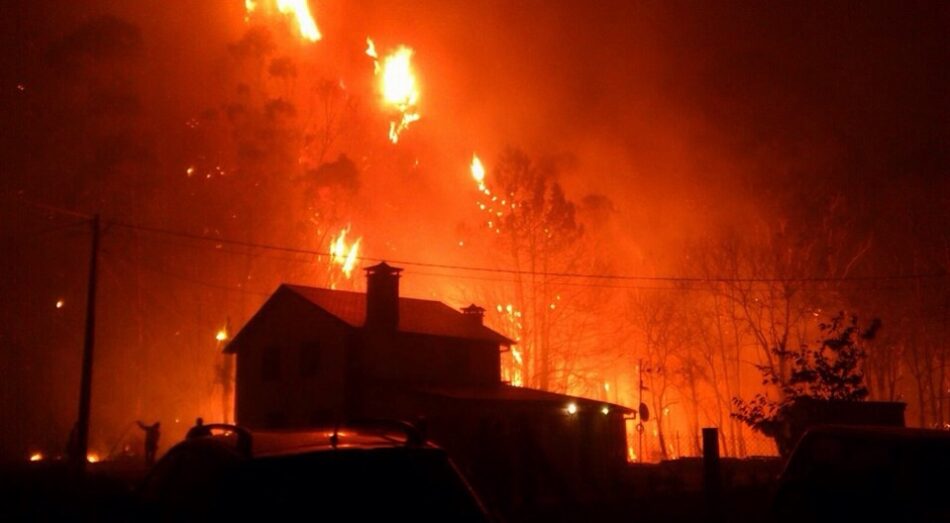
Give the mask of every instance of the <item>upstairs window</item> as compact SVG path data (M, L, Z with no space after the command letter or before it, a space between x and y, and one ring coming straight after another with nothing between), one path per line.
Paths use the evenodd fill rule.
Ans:
M276 346L266 347L262 355L261 372L262 381L277 381L280 377L280 348Z
M314 342L312 343L304 343L299 348L298 368L300 377L307 378L311 378L319 374L322 355L319 343Z

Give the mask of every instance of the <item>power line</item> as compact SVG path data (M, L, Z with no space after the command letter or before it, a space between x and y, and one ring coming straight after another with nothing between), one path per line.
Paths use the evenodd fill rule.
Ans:
M395 264L440 269L525 276L539 276L557 278L628 281L649 281L687 284L692 283L783 283L790 282L813 283L888 281L935 279L947 277L947 273L921 273L911 274L829 277L752 277L748 278L734 277L645 276L637 275L580 273L576 272L553 272L469 266L394 259L387 259L363 256L359 256L358 260L375 262L384 261ZM322 256L330 256L330 252L302 248L239 240L222 237L210 237L181 231L115 221L109 221L110 225L134 230L195 240L289 253Z
M153 243L176 247L204 250L217 254L228 256L250 257L256 259L267 259L282 262L306 265L312 265L319 256L330 256L318 251L307 251L306 258L273 254L255 253L253 248L244 247L240 250L224 247L214 238L198 236L198 239L207 240L201 243L176 241L172 239L164 240L154 240ZM638 284L628 284L604 282L558 281L556 285L566 287L593 288L623 290L645 290L691 292L715 292L715 289L703 284L699 285L695 283L681 284L672 283L665 285L658 281L656 285ZM414 276L441 278L449 278L511 284L518 284L519 280L509 277L488 275L454 274L442 272L413 271ZM899 290L905 287L893 286L876 286L851 288L855 290Z
M74 218L78 218L84 221L90 221L93 219L93 215L44 203L31 200L20 194L15 196L17 201L31 207L53 213Z
M539 276L543 277L611 281L639 281L662 282L687 285L682 287L659 287L655 289L688 290L690 284L739 283L764 284L773 283L825 283L848 282L904 281L947 278L947 272L885 275L827 277L731 277L711 276L703 277L681 276L653 276L567 272L530 271L526 270L483 267L358 256L359 261L370 262L386 261L394 264L448 270L502 274L517 276ZM328 251L324 251L256 242L252 242L221 237L216 238L187 232L119 221L107 221L108 225L139 231L188 239L205 242L234 245L249 248L315 256L332 256ZM20 197L21 202L33 207L67 216L88 219L92 216L80 212L28 200ZM597 285L592 282L581 284L575 283L571 285L585 285L593 287L612 287L608 285ZM470 276L456 276L473 279L489 279Z
M85 225L89 222L86 220L67 223L29 232L22 232L1 237L0 238L0 242L19 243L17 242L31 241L43 236L57 232L73 228L79 225Z

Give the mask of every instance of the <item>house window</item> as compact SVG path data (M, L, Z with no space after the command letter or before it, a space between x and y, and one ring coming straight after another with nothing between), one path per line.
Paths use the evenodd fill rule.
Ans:
M462 347L451 347L451 349L447 355L447 369L453 379L467 379L470 372L469 365L469 360L467 351Z
M274 381L280 379L280 347L273 346L265 349L262 355L261 372L262 381Z
M299 349L299 358L298 360L300 377L311 378L317 375L319 371L321 363L321 346L317 343L303 343Z

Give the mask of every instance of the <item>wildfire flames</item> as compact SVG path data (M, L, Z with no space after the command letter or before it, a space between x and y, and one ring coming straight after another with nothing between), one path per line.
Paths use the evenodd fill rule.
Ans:
M257 0L245 0L245 7L248 14L258 12L261 4L266 4L266 10L271 11L275 8L279 12L285 15L293 17L296 21L301 37L312 42L320 40L322 36L317 26L309 7L308 0L265 0L261 2Z
M520 387L525 385L524 380L524 360L522 352L517 345L510 346L510 359L503 361L502 370L502 379L510 383L511 385ZM520 341L523 326L522 321L522 312L516 308L511 304L504 305L498 304L496 308L506 326L506 331L510 333L515 341Z
M400 46L383 60L381 66L373 40L367 37L367 47L366 54L374 59L374 70L376 75L382 77L380 86L384 103L400 114L399 118L390 122L389 137L392 143L397 143L401 133L408 128L411 123L421 118L417 108L419 93L416 77L413 71L411 61L414 50L405 46Z
M340 231L339 235L332 239L330 245L330 260L331 264L340 266L346 278L350 278L358 260L359 249L362 238L357 238L353 243L348 245L346 241L346 237L349 232L350 228L346 227Z

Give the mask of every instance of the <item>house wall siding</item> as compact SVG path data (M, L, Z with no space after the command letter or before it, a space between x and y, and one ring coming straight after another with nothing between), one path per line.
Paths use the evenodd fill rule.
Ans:
M419 384L454 385L491 385L500 383L500 358L498 345L491 342L406 333L378 333L366 332L365 352L362 357L363 366L369 377L389 381L404 381Z
M301 427L328 423L343 414L343 393L345 386L345 338L348 327L332 316L307 304L292 294L278 294L268 301L243 334L237 357L237 387L236 418L238 423L253 428L279 428L283 426ZM262 374L261 364L264 360L264 351L280 350L279 367L276 379L266 379ZM320 352L319 363L312 376L300 371L306 361L300 347L309 347Z

